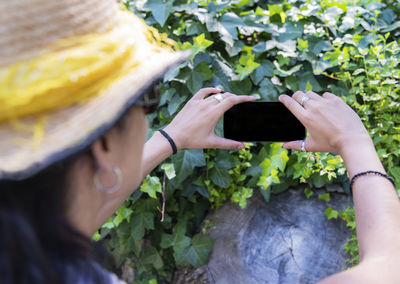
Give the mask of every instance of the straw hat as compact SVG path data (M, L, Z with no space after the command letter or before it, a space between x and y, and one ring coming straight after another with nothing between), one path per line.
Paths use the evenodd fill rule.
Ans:
M85 148L105 133L136 100L142 94L168 70L187 58L188 53L175 51L175 43L148 26L139 18L130 12L125 10L114 0L5 0L0 3L0 179L23 179L33 175L51 164L67 157Z

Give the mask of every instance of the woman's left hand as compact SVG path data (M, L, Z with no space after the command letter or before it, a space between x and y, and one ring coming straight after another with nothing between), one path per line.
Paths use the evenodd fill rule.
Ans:
M231 140L220 137L215 134L214 129L218 121L225 112L233 106L240 103L253 101L255 98L251 96L239 96L229 93L221 93L221 90L214 88L205 88L198 91L186 104L167 127L164 128L174 141L178 149L187 148L209 148L232 149L243 149L245 145L241 142ZM220 93L223 99L220 102L215 96ZM209 97L205 98L208 94Z

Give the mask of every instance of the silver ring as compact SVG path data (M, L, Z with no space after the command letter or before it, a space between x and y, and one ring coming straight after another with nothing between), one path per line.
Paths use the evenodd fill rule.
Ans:
M213 97L220 103L223 101L223 98L221 94L218 94Z
M305 96L302 97L300 104L304 107L304 105L307 101L311 99L310 97L305 95Z
M301 141L301 145L300 150L302 152L307 152L305 146L305 139Z

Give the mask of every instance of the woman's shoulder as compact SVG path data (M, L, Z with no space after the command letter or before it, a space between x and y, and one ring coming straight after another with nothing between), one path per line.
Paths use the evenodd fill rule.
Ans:
M126 282L120 279L119 279L117 275L108 271L96 262L91 260L87 265L87 269L83 270L81 265L79 268L76 265L70 264L65 265L64 270L65 268L65 283L87 284L96 284L100 283L111 284L126 284Z

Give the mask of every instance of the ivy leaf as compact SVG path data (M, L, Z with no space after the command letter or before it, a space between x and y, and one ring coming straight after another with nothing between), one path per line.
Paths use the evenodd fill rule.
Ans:
M330 42L325 40L321 40L321 39L317 37L313 37L308 40L309 45L309 49L312 53L313 55L318 56L321 52L326 51L328 51L332 49L332 46Z
M254 61L255 54L251 54L249 55L242 55L239 60L239 64L237 64L236 71L239 75L239 80L242 80L253 72L260 64Z
M279 31L279 36L277 37L278 41L283 42L287 41L288 40L295 40L303 36L304 29L303 25L296 23L296 24L288 22L289 23L285 23L281 29Z
M122 222L118 229L111 233L112 239L116 242L115 245L118 253L116 254L117 258L116 259L117 265L121 265L125 261L127 256L133 252L137 257L140 254L142 247L143 242L142 239L137 239L132 237L131 230L131 224L128 224L128 222Z
M170 88L166 89L165 87L161 87L160 90L161 94L159 106L162 106L171 100L176 93L176 91L174 88ZM172 78L176 76L179 73L176 73L176 74L172 76ZM165 80L167 75L165 76L164 77ZM165 82L169 81L170 80L166 80Z
M306 92L311 91L313 90L313 86L311 85L309 81L307 81L306 89L305 90Z
M252 89L252 84L250 79L248 78L243 79L245 80L237 81L230 81L229 85L232 92L239 95L249 95Z
M262 169L262 175L269 175L271 171L273 168L273 166L270 158L268 157L266 157L260 165L260 166Z
M270 13L270 17L273 17L275 15L279 15L282 23L285 23L286 15L283 10L282 5L272 5L268 4L268 9Z
M274 84L268 79L264 79L261 83L260 85L259 92L264 100L272 100L276 98L278 94L277 90L275 88Z
M186 248L181 252L176 254L176 257L175 257L177 265L186 265L190 264L196 267L199 267L207 263L214 243L213 239L205 235L201 234L197 234L192 238L190 246Z
M186 27L186 35L190 36L194 35L198 35L205 32L206 31L203 25L199 23L195 22L190 22L192 23L188 23ZM193 1L192 3L194 3Z
M272 165L273 165L280 169L279 170L283 172L285 169L287 162L289 159L288 155L286 150L282 148L282 149L283 150L276 154L271 157L271 161Z
M276 67L277 72L276 74L280 76L284 77L292 75L300 70L303 66L302 64L301 64L294 66L288 70L283 70L279 65L277 61L274 61L275 69Z
M310 184L313 184L315 187L320 188L324 186L326 182L328 182L329 181L326 175L323 176L319 173L315 173L311 175L310 180Z
M400 21L396 21L396 22L388 26L381 30L382 33L390 32L399 28L400 28Z
M209 65L205 62L201 62L193 69L191 73L187 82L187 85L190 91L194 94L200 89L202 88L203 84L203 82L209 80L213 77L213 73L208 66Z
M306 196L307 199L309 199L314 193L310 188L306 187L304 190L304 192Z
M244 25L244 24L243 20L234 13L232 12L227 12L229 13L225 13L219 20L220 24L224 27L229 34L232 39L236 40L238 39L237 34L237 28Z
M204 52L207 48L213 44L213 41L212 41L205 39L205 37L204 33L194 38L193 39L193 44L189 43L191 42L186 42L180 47L183 49L190 49L192 50L192 54L190 58L192 61L196 55L201 52Z
M257 184L259 186L263 189L267 189L270 185L275 184L280 182L278 175L277 165L280 163L275 160L275 164L273 164L270 158L271 157L266 157L262 163L261 162L260 166L262 169L262 175L261 175Z
M146 229L150 229L152 230L154 229L154 225L153 214L149 212L141 212L133 215L131 219L131 233L134 238L138 240L142 239L144 235Z
M189 198L192 197L195 192L197 192L204 197L208 199L210 196L208 191L204 184L201 182L196 183L196 181L192 183L192 181L190 180L186 180L183 185L183 194L184 196Z
M133 213L133 210L124 206L122 206L115 212L115 216L112 221L115 227L118 227L120 223L126 219L129 222L131 214Z
M173 2L173 1L153 0L148 0L145 5L145 8L148 8L151 12L156 21L163 27L165 23L172 10Z
M270 197L271 193L270 187L266 188L267 189L263 188L260 188L260 191L264 199L267 203L270 201Z
M156 193L158 192L161 193L162 191L162 189L160 181L158 177L148 175L142 183L140 187L140 189L141 191L146 193L151 197L155 199L157 199Z
M312 72L308 71L309 72L305 72L298 75L299 85L300 90L304 91L303 92L307 89L307 85L309 84L312 86L312 90L315 92L320 92L322 89L320 85L313 75Z
M173 179L176 175L174 165L171 163L165 163L161 165L161 169L164 170L165 173L168 179Z
M337 219L339 215L339 212L338 211L333 209L329 207L329 209L328 207L325 211L326 217L327 215L328 220L333 219Z
M203 151L202 149L192 149L188 150L182 150L172 157L175 169L177 174L174 180L177 184L181 184L190 174L192 174L194 168L197 167L205 166L206 164Z
M210 174L210 178L214 184L223 188L227 188L230 185L231 181L231 177L228 171L228 170L221 168L215 167L211 169Z
M266 77L273 77L274 65L271 61L267 60L264 60L260 62L260 66L257 68L255 70L251 75L251 78L254 83L254 84L258 84Z
M326 194L319 194L318 197L320 200L325 200L326 202L330 202L330 194L328 193L324 193Z
M236 14L232 12L228 12L223 15L218 21L214 21L208 20L207 25L209 31L214 31L219 33L221 38L229 47L233 47L237 38L238 40L237 33L237 28L243 26L244 22Z
M146 199L140 199L140 202L136 202L133 208L135 214L143 212L149 212L151 213L155 211L158 204L157 200L152 198L148 198Z
M400 185L400 167L391 167L393 168L389 168L391 169L389 170L391 174L394 178L397 186L398 188Z
M213 59L212 64L213 69L216 71L216 76L215 74L214 79L218 79L225 91L231 91L230 82L233 81L238 80L239 76L232 69L228 62L223 59L223 58L219 56L213 55L212 58Z
M190 243L191 239L189 237L185 236L186 230L186 220L182 220L177 223L173 229L173 234L167 234L163 233L161 237L161 241L160 246L163 248L173 247L175 253L179 253L183 251L184 249L190 245Z
M168 105L167 110L168 108L168 113L171 115L175 114L175 113L184 102L185 102L186 98L182 96L175 94L171 99Z
M141 264L147 265L151 265L156 269L160 269L164 266L163 261L160 255L157 250L157 249L152 246L149 246L145 248L145 253L141 256L139 260Z
M302 40L301 38L297 38L297 40L298 46L297 46L300 51L304 52L308 51L308 40Z
M238 53L242 51L245 45L242 41L235 41L231 47L231 45L227 45L226 44L225 49L228 53L230 57L233 57L237 55Z
M217 167L225 169L230 169L234 167L238 162L238 159L233 155L228 152L230 151L222 150L217 150L217 153L215 157L216 165L215 163L216 167Z

